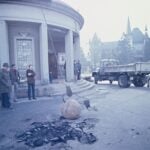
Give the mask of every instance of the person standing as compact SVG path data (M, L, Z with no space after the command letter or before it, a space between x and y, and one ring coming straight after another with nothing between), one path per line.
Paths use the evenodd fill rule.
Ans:
M76 64L77 68L77 80L80 80L81 76L81 64L79 60L78 61Z
M29 65L29 67L26 72L27 81L28 87L28 99L31 100L31 95L32 93L32 98L35 99L36 99L35 96L35 75L36 75L34 71L33 72L33 68L32 65Z
M5 108L12 108L11 105L10 100L11 84L10 76L9 67L8 63L5 63L4 62L3 67L0 71L0 91L2 103L2 107Z
M78 69L76 60L74 60L74 80L77 81Z
M66 62L65 60L64 67L64 71L65 81L67 81L66 74Z
M17 102L16 97L17 93L18 85L20 81L20 76L18 70L16 68L15 64L12 64L11 66L10 73L11 85L12 89L11 94L11 98L13 102Z

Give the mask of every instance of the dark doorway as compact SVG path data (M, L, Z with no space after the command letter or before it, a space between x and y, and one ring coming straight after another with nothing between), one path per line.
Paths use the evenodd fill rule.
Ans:
M55 54L50 53L48 54L49 66L49 74L51 72L52 73L52 77L56 79L58 77L57 68L57 59L55 55Z

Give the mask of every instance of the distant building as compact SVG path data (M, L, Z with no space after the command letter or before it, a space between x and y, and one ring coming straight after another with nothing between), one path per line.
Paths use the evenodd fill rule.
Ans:
M137 61L141 61L139 60L143 61L145 56L144 55L145 39L146 41L148 37L149 39L147 32L147 27L145 27L145 34L143 34L141 30L138 28L137 27L132 29L131 28L129 17L128 16L127 29L127 30L125 34L124 35L124 36L128 41L130 45L131 49L134 54L134 58L136 62L137 59Z
M131 51L134 56L133 56L134 61L145 61L150 60L150 56L148 58L147 55L150 55L150 43L150 39L148 35L148 30L146 26L145 29L145 34L138 28L137 27L132 29L131 28L130 20L128 16L127 24L127 28L125 33L123 33L121 40L126 39L124 40L128 41L129 45L131 49ZM110 42L102 42L101 49L101 56L103 59L106 58L117 58L117 53L118 53L117 49L118 45L118 41L114 41ZM145 48L146 46L146 50Z
M72 8L60 0L0 0L0 57L0 64L7 62L11 64L14 62L19 69L22 78L25 78L25 71L28 65L31 64L34 66L36 74L37 80L41 83L47 83L49 79L49 73L52 72L54 78L59 78L63 77L64 68L63 66L66 60L66 72L67 80L70 81L74 79L73 59L79 59L80 47L80 30L83 26L84 20L82 16L76 11Z

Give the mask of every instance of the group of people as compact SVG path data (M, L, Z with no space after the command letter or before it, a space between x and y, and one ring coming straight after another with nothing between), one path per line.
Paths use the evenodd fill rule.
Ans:
M20 82L20 76L15 64L12 64L10 68L8 63L3 63L2 69L0 69L0 97L1 103L3 108L12 108L11 105L12 102L16 102L17 100L17 96L16 98L17 93L18 85ZM28 99L31 100L31 94L33 99L37 99L35 97L35 72L33 70L32 65L29 65L27 71L26 69L26 73L28 88Z
M11 103L13 102L17 102L17 93L18 85L20 82L20 76L15 64L12 64L10 67L8 63L3 63L2 68L0 70L0 98L2 106L2 107L7 108L11 108ZM36 75L33 69L32 65L29 65L27 71L26 69L26 74L28 90L28 99L31 100L31 98L36 99L35 94L35 77ZM81 76L81 65L79 59L78 61L74 60L74 71L75 81L78 80L80 80ZM66 65L65 63L64 69L66 69Z

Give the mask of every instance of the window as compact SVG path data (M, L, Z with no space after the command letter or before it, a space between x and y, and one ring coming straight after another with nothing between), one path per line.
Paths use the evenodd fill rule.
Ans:
M32 46L33 42L32 39L16 39L16 59L19 72L22 80L24 80L26 77L26 70L28 65L31 64L33 65L33 44Z

